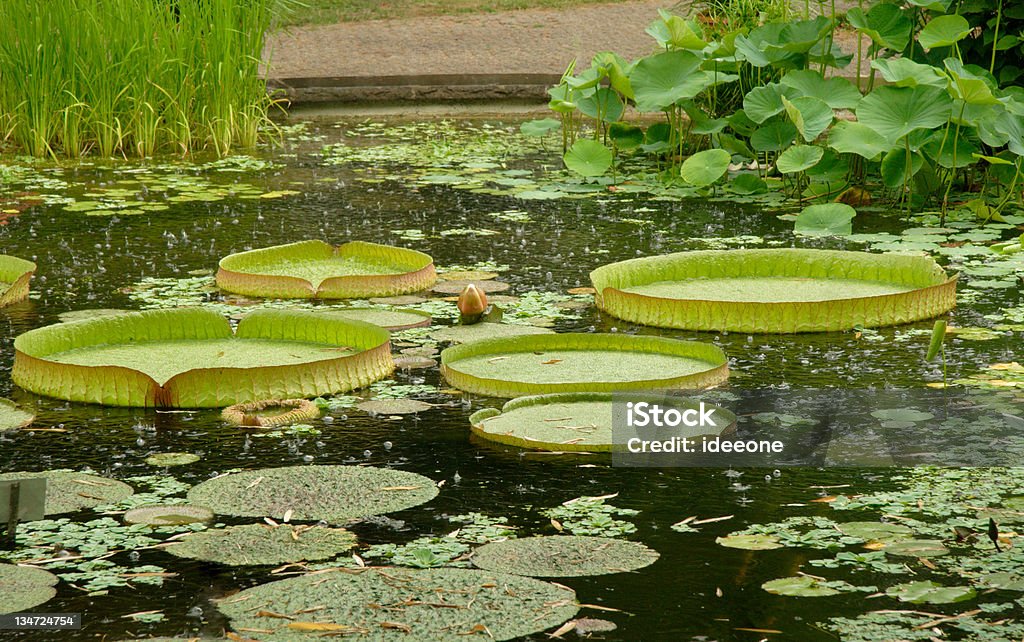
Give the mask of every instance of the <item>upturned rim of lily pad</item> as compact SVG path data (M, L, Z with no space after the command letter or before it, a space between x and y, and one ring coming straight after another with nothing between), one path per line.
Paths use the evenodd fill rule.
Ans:
M327 309L319 313L365 322L384 328L392 332L430 326L432 322L432 316L430 312L416 309L387 309L364 307L352 307L348 308Z
M34 262L8 255L0 254L0 283L10 284L0 290L0 307L4 307L21 301L27 298L29 293L29 283L37 267Z
M338 393L368 385L390 374L394 368L387 330L364 322L322 316L308 311L261 309L246 315L233 332L228 319L215 310L200 308L179 308L128 313L111 317L56 324L25 332L14 340L15 359L11 378L21 387L38 394L66 400L115 406L154 407L221 407L257 399L309 397ZM234 338L315 343L358 350L355 354L339 354L294 364L246 367L199 367L179 372L162 384L141 370L123 366L71 364L50 360L47 356L89 346L124 344L139 348L141 359L147 341L182 341Z
M949 275L929 256L792 248L701 250L627 260L599 267L589 276L596 290L595 301L599 308L617 318L645 325L686 330L785 333L844 331L857 326L874 327L898 325L935 317L955 307L958 274ZM788 277L826 279L831 278L897 284L913 288L899 293L833 299L822 301L781 301L765 302L671 298L626 291L631 288L662 282L731 277Z
M724 352L714 344L692 341L684 341L662 337L604 333L555 333L479 340L451 346L441 352L441 374L452 386L467 392L488 396L512 398L527 395L578 392L607 392L631 390L668 389L701 389L723 383L729 376L728 361ZM525 374L521 373L518 380L479 376L460 371L458 365L460 360L491 354L496 358L509 354L541 352L550 350L585 351L615 351L654 354L706 362L707 367L698 371L669 377L646 372L634 380L539 382L524 380Z
M333 246L321 240L307 240L293 243L235 253L221 259L216 277L217 284L222 290L248 296L282 298L331 299L385 297L418 292L429 288L438 280L432 257L419 251L363 241L351 241L338 246ZM404 271L400 273L332 276L315 285L304 277L268 274L266 265L303 261L328 260L332 258L364 258L375 261L387 261Z
M262 428L285 426L318 418L320 414L320 409L315 403L307 399L266 399L230 405L221 412L221 418L228 422L241 427ZM290 409L279 414L267 415L258 414L262 411L275 408Z
M581 392L523 396L507 401L500 410L495 408L483 408L470 415L471 432L482 439L506 445L535 450L558 452L576 452L609 453L615 450L612 434L613 392ZM559 411L558 415L563 415L565 406L575 404L588 404L596 402L607 406L606 424L595 440L594 435L583 432L568 432L564 435L573 438L565 440L552 440L546 437L559 429L559 424L546 418L542 424L516 418L522 410L555 405ZM713 412L720 413L727 423L718 434L725 434L735 429L737 418L731 411L713 405ZM512 421L514 427L510 429L488 426L488 421L498 418ZM581 420L576 417L558 417L568 426L578 429ZM663 400L664 396L651 395L651 400Z

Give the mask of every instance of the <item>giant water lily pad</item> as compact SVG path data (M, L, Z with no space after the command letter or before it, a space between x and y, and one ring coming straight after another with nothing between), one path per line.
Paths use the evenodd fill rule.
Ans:
M487 408L479 410L470 417L471 431L485 439L508 445L539 450L578 452L610 452L613 448L613 420L612 393L564 393L521 397L508 401L501 409ZM721 432L726 432L735 426L736 417L726 409L714 408L715 423L720 423ZM677 399L674 407L681 405Z
M624 261L601 267L591 273L598 306L613 316L637 323L678 329L784 333L847 330L855 326L874 327L900 324L941 315L955 305L956 275L951 277L929 257L921 256L807 249L754 249L719 251L693 251Z
M158 407L218 407L265 398L310 397L337 393L370 384L393 371L388 331L365 323L323 316L311 312L263 309L245 316L233 333L227 319L211 309L187 308L146 311L87 321L58 324L26 332L15 340L14 382L33 392L63 399L108 405Z
M415 292L429 288L437 279L432 257L418 251L366 242L354 241L335 247L318 239L231 254L220 261L216 284L224 290L244 295L280 298L350 298L385 297Z
M13 402L7 399L0 398L0 431L10 430L22 428L31 424L35 418L34 414L20 408Z
M472 393L502 397L564 392L629 390L663 388L700 388L718 384L728 378L727 358L719 348L711 344L645 336L606 334L566 333L482 340L449 347L442 352L442 374L453 386Z
M215 515L211 510L205 507L185 504L160 504L140 506L125 512L122 519L127 524L144 524L152 526L173 526L195 523L204 523L212 521Z
M65 471L45 471L41 472L16 472L0 474L0 481L30 478L43 477L47 480L45 507L45 515L52 515L72 512L99 505L118 502L134 494L132 487L119 481L90 474Z
M239 426L267 428L290 425L315 419L320 416L320 409L314 402L304 399L288 399L284 400L262 400L232 405L224 409L221 415L224 420Z
M282 524L275 526L268 524L252 524L197 532L190 534L163 550L176 556L235 566L246 565L272 565L302 561L312 561L330 558L355 546L356 538L352 533L344 529L315 526Z
M568 577L609 574L636 570L653 564L660 556L657 552L640 543L605 537L573 536L558 535L514 539L486 544L474 551L472 560L476 566L487 570L536 577Z
M29 283L37 265L30 261L7 255L0 255L0 308L24 300L29 295Z
M190 501L210 508L218 514L249 517L282 517L291 510L291 519L298 521L323 521L336 524L352 519L402 510L427 502L438 494L437 486L432 480L412 472L368 467L319 465L285 467L244 471L211 479L190 489L187 495Z
M484 339L500 337L510 337L537 334L553 334L552 330L537 326L484 322L467 325L456 325L444 327L431 331L429 336L436 341L448 341L454 343L464 343Z
M0 564L0 614L21 612L46 602L54 597L56 593L54 586L58 583L58 576L40 568L10 564Z
M328 315L334 315L343 318L361 321L382 327L390 331L397 331L420 327L425 327L431 324L431 313L413 309L403 310L395 310L371 308L349 308L345 309L330 310L322 313Z
M288 642L314 640L325 634L343 635L346 640L401 640L405 642L464 642L475 638L500 641L522 637L557 626L572 617L578 609L574 592L569 588L530 578L479 570L450 568L411 570L396 568L366 568L296 577L251 588L219 601L218 607L230 620L236 630L261 630L260 639ZM286 614L288 618L266 616L270 614ZM402 605L397 609L380 607L388 605Z

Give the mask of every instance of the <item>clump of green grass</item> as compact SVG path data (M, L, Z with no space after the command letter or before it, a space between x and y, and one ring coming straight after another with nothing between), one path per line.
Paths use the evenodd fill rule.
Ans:
M185 153L208 148L223 156L233 147L254 145L274 103L259 72L264 36L271 23L274 0L6 0L0 4L0 135L33 156L146 156L164 152Z

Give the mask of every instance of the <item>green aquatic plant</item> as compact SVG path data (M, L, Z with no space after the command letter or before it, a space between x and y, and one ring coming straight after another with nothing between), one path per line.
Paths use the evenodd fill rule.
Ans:
M474 550L472 560L477 567L492 571L536 577L576 577L634 571L654 563L659 558L659 554L641 543L603 537L558 535L521 538L487 544Z
M8 255L0 255L0 308L27 299L29 292L29 283L36 268L36 263Z
M294 311L258 310L246 316L234 331L226 319L215 311L195 308L148 311L50 326L23 333L15 341L14 380L24 388L52 397L110 405L158 407L218 407L260 398L285 398L341 392L368 384L393 370L387 330L364 323Z
M266 428L290 425L318 418L320 414L320 408L313 402L306 399L293 399L275 400L263 400L232 405L222 411L221 416L225 421L240 426L247 427Z
M631 517L640 513L636 510L617 507L606 502L617 495L583 496L569 500L558 506L539 511L551 519L556 528L578 536L608 537L621 537L636 532L636 525L617 517Z
M0 432L7 430L13 430L26 427L32 423L35 419L35 414L21 408L13 402L4 398L0 398Z
M0 614L13 613L25 611L48 601L56 595L56 590L54 586L59 581L57 576L43 569L34 567L11 564L0 564Z
M196 523L205 524L213 521L214 513L206 507L184 504L157 504L153 505L143 505L125 512L122 519L128 525L141 524L152 526L176 526Z
M175 556L232 566L255 565L269 565L326 559L350 549L356 545L356 537L347 530L313 525L269 524L252 524L194 532L176 541L163 550Z
M44 511L46 515L53 515L73 512L88 508L120 501L132 495L134 491L132 487L122 482L88 473L62 470L37 472L13 472L0 474L0 481L42 477L46 479L47 485Z

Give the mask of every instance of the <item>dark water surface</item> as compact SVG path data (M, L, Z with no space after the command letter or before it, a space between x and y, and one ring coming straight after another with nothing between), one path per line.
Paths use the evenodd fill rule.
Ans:
M46 205L34 206L0 228L2 251L38 262L32 301L0 312L0 394L38 410L37 425L67 427L68 433L10 433L0 440L0 471L87 467L117 478L161 472L143 461L151 453L183 451L202 454L202 461L169 472L193 484L228 468L257 467L355 462L411 470L446 483L434 502L390 516L405 523L398 529L370 522L351 526L364 543L401 542L454 529L444 516L474 511L505 517L525 534L555 532L538 511L581 495L620 494L611 503L638 510L636 539L659 551L661 560L636 573L561 580L584 601L624 612L583 611L581 615L611 619L620 627L607 640L758 640L766 635L737 628L779 629L770 639L803 640L835 639L813 625L831 615L853 615L868 610L859 594L811 599L777 597L759 588L763 581L794 574L802 562L821 553L788 549L748 552L718 547L714 538L753 523L830 512L825 504L804 504L822 493L813 486L850 484L849 493L887 488L888 470L786 469L777 477L764 470L747 470L737 479L718 469L613 469L606 460L531 454L470 439L467 418L475 410L496 400L425 396L447 405L393 422L352 409L311 439L253 439L222 422L217 411L170 413L80 405L36 397L16 388L9 379L14 335L56 321L58 313L76 309L137 306L122 290L145 277L186 277L193 270L213 270L219 257L245 249L317 237L337 244L354 238L398 244L429 252L439 266L491 261L512 266L502 277L513 284L512 295L532 290L559 292L588 284L588 271L606 262L682 249L687 238L754 234L796 245L840 247L837 243L794 241L789 224L756 207L711 201L645 201L641 198L526 202L434 185L416 187L405 182L361 183L350 167L321 167L311 145L276 155L283 169L238 177L265 189L299 189L303 194L285 199L173 203L167 211L115 218L87 216ZM734 386L834 387L917 386L936 377L936 365L922 362L927 338L910 342L858 340L853 333L782 336L715 335L635 328L589 308L577 319L557 322L556 330L622 331L715 341L730 355ZM179 574L158 587L114 588L107 596L91 597L61 582L57 597L36 611L85 613L82 632L0 633L2 640L59 640L161 635L219 635L226 624L208 600L267 580L267 568L235 569L181 560L158 550L142 550L137 564L157 564ZM1012 356L1018 347L1009 339L959 343L948 354L951 380ZM498 236L400 241L392 231L412 228L430 233L451 228L489 228ZM990 306L1017 304L1017 291L1000 291L954 314L955 325L973 325ZM734 518L701 527L700 534L676 534L669 525L690 516ZM85 168L67 175L74 188L114 179L105 168ZM435 369L394 374L398 382L444 385ZM162 609L168 619L156 624L138 624L121 616L150 609ZM529 212L531 223L501 222L486 214L514 208ZM872 230L899 230L899 220L881 217L861 225ZM654 225L624 224L619 217L650 219ZM74 518L93 519L87 510Z

